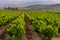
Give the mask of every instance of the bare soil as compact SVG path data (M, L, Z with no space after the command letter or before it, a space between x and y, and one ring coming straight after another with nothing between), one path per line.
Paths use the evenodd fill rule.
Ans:
M39 33L35 32L34 27L31 25L29 20L26 16L26 14L24 19L26 23L25 25L26 33L22 36L20 40L41 40L41 37ZM0 30L0 40L7 40L5 39L9 37L10 36L6 33L6 29L9 27L10 23L9 24L5 26L1 29ZM60 40L60 34L59 32L57 36L52 38L52 40Z
M0 30L0 40L5 40L5 38L9 35L6 34L6 30L9 26L11 23L6 24L8 25L2 27Z
M52 40L60 40L60 32L56 35L58 36L53 37Z
M39 33L35 32L34 27L31 25L30 24L29 20L25 15L25 19L26 25L25 24L26 32L24 36L23 35L21 40L41 40L41 35L40 37ZM60 32L56 35L58 36L53 37L52 40L60 40Z
M30 23L27 17L25 15L25 19L26 25L25 24L26 31L25 36L21 39L26 40L41 40L40 35L36 32L35 31L33 26L31 25L30 24Z

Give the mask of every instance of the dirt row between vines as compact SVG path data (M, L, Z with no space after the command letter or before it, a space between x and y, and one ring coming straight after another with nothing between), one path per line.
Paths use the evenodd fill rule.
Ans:
M9 37L9 36L6 32L7 28L9 27L12 22L8 22L4 27L4 25L0 27L0 40L7 40L5 39ZM18 15L14 20L11 21L13 21L19 17Z
M26 23L25 25L26 33L22 36L20 40L40 40L40 35L36 32L35 31L33 26L32 25L31 26L27 17L24 18L26 19L24 19ZM6 24L8 25L2 27L0 30L0 40L7 40L5 39L9 37L9 36L6 32L6 30L9 26L11 23Z
M26 16L25 14L25 18L26 26L25 24L26 32L24 36L23 36L21 40L41 40L40 35L36 32L35 31L33 26L31 25L30 24L30 23L27 17Z
M8 34L6 34L6 31L9 26L11 23L8 23L6 26L2 26L1 30L0 28L0 40L5 40L6 38L7 36L8 38Z
M29 20L26 16L26 14L24 19L26 23L25 25L26 33L22 36L20 40L41 40L41 35L40 37L39 33L35 32L34 27L30 24ZM10 23L8 24L5 26L3 26L5 27L0 30L0 40L6 40L7 37L8 39L9 35L5 33L7 28L8 28L11 23ZM58 36L53 38L53 40L60 40L60 34L59 32Z
M34 27L31 25L29 20L26 16L25 14L25 18L26 26L25 24L26 32L21 38L21 40L41 40L41 35L40 37L39 33L35 32ZM52 38L52 40L60 40L60 34L59 32L57 36Z

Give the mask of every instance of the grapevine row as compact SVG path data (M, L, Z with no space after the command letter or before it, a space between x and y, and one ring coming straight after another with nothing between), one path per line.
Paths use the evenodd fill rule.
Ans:
M28 10L27 14L26 14L29 19L31 23L34 27L36 32L38 32L42 34L43 35L45 36L42 36L43 40L46 38L44 37L48 37L48 40L49 40L53 39L51 38L57 35L58 31L59 27L60 28L59 24L60 26L60 20L59 16L60 14L55 14L49 13L46 11L32 11L34 12L30 11L30 13Z
M0 11L0 26L6 25L6 24L10 22L16 18L20 15L19 12L15 12L9 11Z
M19 40L21 37L25 32L24 24L25 26L24 18L24 14L22 14L22 15L17 18L17 19L13 21L9 28L8 27L7 32L10 36L11 37L6 40Z

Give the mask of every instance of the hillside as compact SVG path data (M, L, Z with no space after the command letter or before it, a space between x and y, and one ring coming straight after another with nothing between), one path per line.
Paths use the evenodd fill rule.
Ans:
M60 4L56 4L48 5L36 4L37 5L32 5L24 7L26 9L55 9L60 10Z

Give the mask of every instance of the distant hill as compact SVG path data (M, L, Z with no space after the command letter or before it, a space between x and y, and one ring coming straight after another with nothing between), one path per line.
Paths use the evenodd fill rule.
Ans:
M37 5L32 5L24 7L26 9L53 9L60 10L60 4L53 4L49 5L39 4L35 4Z

